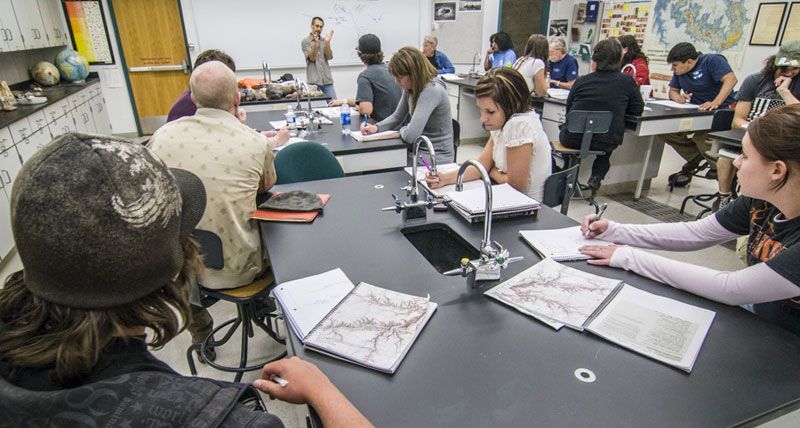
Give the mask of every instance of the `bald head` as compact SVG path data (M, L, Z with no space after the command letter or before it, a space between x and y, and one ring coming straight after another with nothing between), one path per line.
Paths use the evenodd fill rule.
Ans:
M202 64L196 68L192 73L190 79L191 96L198 108L212 108L235 112L237 106L238 94L237 80L235 75L231 69L223 63L219 61L211 61Z

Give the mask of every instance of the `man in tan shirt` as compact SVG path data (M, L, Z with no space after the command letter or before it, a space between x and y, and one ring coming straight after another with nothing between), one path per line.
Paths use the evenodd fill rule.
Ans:
M229 67L218 61L211 61L201 65L194 70L190 78L191 98L199 108L194 116L187 116L166 124L153 134L149 148L168 165L187 170L198 176L205 186L207 195L207 209L197 228L214 232L220 237L223 246L224 268L220 270L208 269L202 284L207 288L224 289L246 285L264 271L265 263L256 222L249 219L249 214L256 209L256 195L272 187L276 179L271 145L259 133L240 122L235 115L240 102L236 77ZM196 322L189 326L194 342L200 341L210 332L212 320L205 309L194 308Z

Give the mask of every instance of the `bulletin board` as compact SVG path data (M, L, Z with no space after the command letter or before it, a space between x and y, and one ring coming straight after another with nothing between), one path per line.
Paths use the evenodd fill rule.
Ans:
M110 40L101 1L97 0L69 0L62 2L74 49L83 55L91 65L99 65L114 64L114 57L111 48Z
M644 2L629 2L606 4L601 19L599 40L620 36L626 34L633 34L638 42L639 46L643 45L645 35L651 8L651 2L648 1Z

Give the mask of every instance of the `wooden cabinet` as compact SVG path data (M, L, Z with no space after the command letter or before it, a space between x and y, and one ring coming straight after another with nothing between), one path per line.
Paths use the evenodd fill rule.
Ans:
M9 204L13 182L24 162L28 161L38 150L51 142L54 138L67 132L75 131L111 135L111 127L100 85L95 83L26 117L11 124L5 128L0 128L0 260L6 257L14 245L10 222Z

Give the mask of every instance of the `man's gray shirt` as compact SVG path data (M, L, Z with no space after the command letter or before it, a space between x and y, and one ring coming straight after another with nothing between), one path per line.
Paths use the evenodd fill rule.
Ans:
M383 64L376 64L368 65L366 69L359 74L357 80L357 86L356 103L364 101L373 103L373 110L370 117L376 121L380 121L390 116L396 109L402 94L402 90L388 71L388 67Z
M301 41L301 46L307 67L307 74L306 78L308 83L319 85L332 84L333 80L329 64L324 54L324 50L326 42L322 37L319 41L319 48L316 57L316 61L309 60L308 56L312 49L313 36L310 34Z

